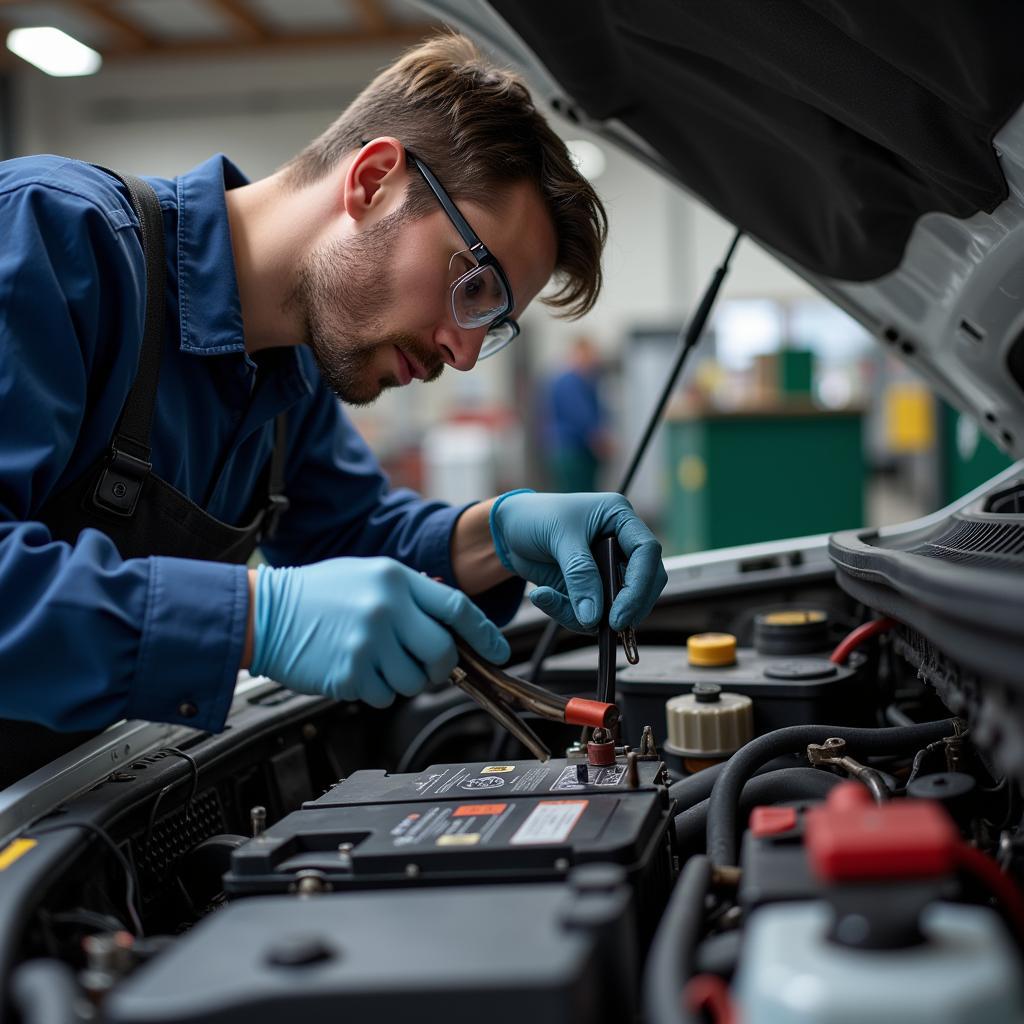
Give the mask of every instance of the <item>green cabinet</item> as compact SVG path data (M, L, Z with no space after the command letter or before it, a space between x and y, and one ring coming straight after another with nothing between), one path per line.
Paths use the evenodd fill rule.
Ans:
M665 531L670 553L681 553L858 527L864 524L864 461L862 445L862 417L860 411L822 412L802 402L764 409L735 412L675 412L667 422L668 441L669 505Z

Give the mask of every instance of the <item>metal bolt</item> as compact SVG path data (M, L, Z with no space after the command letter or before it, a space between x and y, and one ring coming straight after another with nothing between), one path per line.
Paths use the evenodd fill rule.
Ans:
M307 896L314 895L329 891L329 886L325 878L318 871L310 870L297 873L295 886L296 890L300 895Z
M644 725L642 732L639 751L641 757L650 758L656 758L658 753L653 736L653 728L649 725Z
M568 859L564 858L557 858L554 863L554 869L559 872L567 872L570 867L570 863Z
M638 765L638 755L634 752L630 752L626 757L626 771L627 783L630 788L634 789L638 788L640 783Z
M263 834L266 828L267 814L265 807L258 805L251 808L250 812L251 832L254 838L258 837Z
M405 867L405 874L407 878L413 879L419 877L420 873L420 869L418 865L414 863L408 863Z

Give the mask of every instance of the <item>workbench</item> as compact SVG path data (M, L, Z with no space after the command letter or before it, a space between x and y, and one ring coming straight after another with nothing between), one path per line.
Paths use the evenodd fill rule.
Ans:
M666 414L669 504L664 529L668 553L681 553L853 528L864 524L865 463L862 442L862 410L823 411L802 396L725 411L693 401L676 400Z

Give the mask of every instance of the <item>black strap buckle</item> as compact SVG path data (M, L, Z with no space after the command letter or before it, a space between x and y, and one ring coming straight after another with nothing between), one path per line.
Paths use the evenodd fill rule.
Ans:
M106 466L100 476L95 489L93 499L95 504L107 511L123 517L131 517L134 513L144 483L152 468L151 462L137 458L115 447Z

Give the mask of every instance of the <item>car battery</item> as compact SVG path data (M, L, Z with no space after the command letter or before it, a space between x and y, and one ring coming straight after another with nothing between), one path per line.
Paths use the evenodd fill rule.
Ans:
M376 1024L402 1024L415 1020L470 1024L485 1020L490 1024L609 1024L634 1019L637 1000L637 952L633 938L631 895L620 870L591 864L573 870L565 882L518 886L437 887L406 891L383 890L340 894L254 897L229 904L203 920L113 989L103 1004L103 1020L110 1024L270 1024L293 1016L307 1024L336 1024L340 1021L372 1021Z
M639 665L629 665L621 654L617 672L615 701L621 712L620 730L623 741L638 747L643 727L651 724L657 745L662 748L667 736L665 703L669 698L691 692L696 683L715 683L724 691L750 697L753 703L754 732L758 735L790 725L823 723L862 724L872 703L864 699L863 659L855 654L846 665L834 665L825 654L776 655L764 654L750 648L737 648L733 664L717 666L696 666L689 664L687 647L681 646L642 646ZM545 664L544 685L553 689L566 690L578 687L581 692L592 692L598 663L596 650L589 648L553 656Z
M417 774L390 775L383 771L365 770L354 774L235 850L223 884L230 896L295 892L463 884L530 883L563 879L574 865L601 863L620 865L633 889L642 934L649 934L667 898L674 876L670 805L662 762L641 759L633 786L622 756L603 768L565 760L435 765Z

